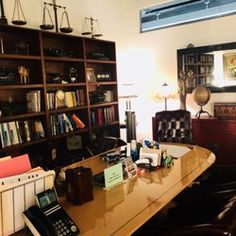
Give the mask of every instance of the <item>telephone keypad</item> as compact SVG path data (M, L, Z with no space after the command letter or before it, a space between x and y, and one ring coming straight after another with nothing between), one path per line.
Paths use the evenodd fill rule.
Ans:
M77 227L67 214L66 215L64 211L62 208L54 214L50 215L54 220L53 223L54 221L53 225L58 235L59 236L72 236L76 235L76 231L78 234L78 229ZM55 219L56 218L58 219Z

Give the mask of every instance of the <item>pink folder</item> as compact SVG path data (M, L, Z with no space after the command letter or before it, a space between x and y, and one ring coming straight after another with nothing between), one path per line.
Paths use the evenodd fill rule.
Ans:
M21 174L26 172L30 170L31 168L31 166L28 154L24 154L7 160L5 161L0 162L0 178Z

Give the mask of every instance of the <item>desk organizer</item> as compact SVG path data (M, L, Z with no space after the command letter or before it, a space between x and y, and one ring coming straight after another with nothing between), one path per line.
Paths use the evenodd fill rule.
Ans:
M54 187L54 183L55 171L41 171L39 172L33 172L28 174L18 175L14 177L10 177L10 183L6 179L8 178L0 179L0 235L6 236L14 233L24 228L25 224L23 217L23 211L29 207L36 204L35 199L36 194L50 188ZM12 180L15 178L15 181Z

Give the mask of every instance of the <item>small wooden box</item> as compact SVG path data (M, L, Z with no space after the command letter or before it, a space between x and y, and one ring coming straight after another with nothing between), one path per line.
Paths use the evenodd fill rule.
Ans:
M90 168L80 167L79 167L72 169L68 169L65 171L66 177L66 195L67 201L69 201L76 205L81 205L86 202L89 201L93 200L93 179L92 172Z

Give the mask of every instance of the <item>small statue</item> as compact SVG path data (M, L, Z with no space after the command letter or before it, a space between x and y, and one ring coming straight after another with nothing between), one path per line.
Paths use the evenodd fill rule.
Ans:
M69 78L71 83L73 83L77 82L78 77L78 73L76 68L75 67L71 67L69 70Z
M29 83L29 69L27 69L27 68L23 66L19 66L18 68L18 72L20 76L20 80L21 84L25 84Z
M193 71L191 70L187 71L188 72L184 71L180 71L178 83L179 87L180 103L180 109L186 110L186 104L187 88L187 82L193 78Z

